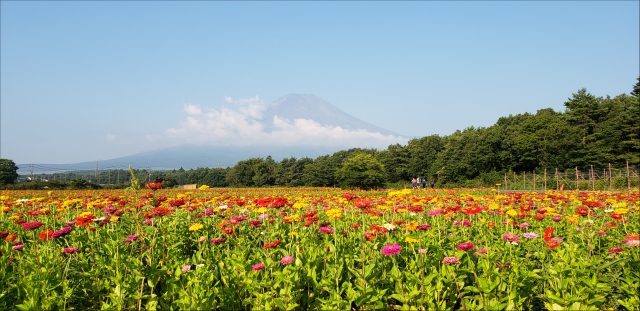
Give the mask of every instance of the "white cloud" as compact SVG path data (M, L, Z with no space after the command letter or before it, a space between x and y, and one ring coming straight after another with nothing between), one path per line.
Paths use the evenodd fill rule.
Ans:
M325 146L385 148L391 144L408 142L407 138L370 132L363 130L351 130L342 128L338 126L324 126L310 119L301 119L289 120L275 116L270 120L262 120L262 114L268 107L258 96L242 99L234 99L225 95L225 102L240 106L235 110L226 108L216 109L189 104L184 106L184 110L187 114L186 118L181 121L179 126L167 129L165 133L167 138L175 143L185 143L208 144L232 146L270 145L281 146ZM271 127L271 131L266 130Z
M200 105L186 104L184 109L187 114L196 115L201 114L202 112L202 111L199 106Z
M106 140L111 142L116 140L117 136L110 133L108 133L105 137Z

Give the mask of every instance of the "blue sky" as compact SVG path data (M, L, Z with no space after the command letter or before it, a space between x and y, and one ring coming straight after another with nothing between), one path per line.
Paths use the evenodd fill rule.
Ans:
M239 103L254 102L265 105L288 93L314 94L350 114L368 122L409 137L418 137L434 134L446 135L469 126L492 126L500 116L536 111L548 107L564 111L563 103L582 86L596 96L628 94L640 73L639 1L571 2L532 1L464 2L116 2L1 2L0 88L1 92L0 156L21 163L69 163L107 159L179 144L181 139L168 137L172 130L185 129L194 106L215 113L243 111ZM188 131L186 135L204 135Z

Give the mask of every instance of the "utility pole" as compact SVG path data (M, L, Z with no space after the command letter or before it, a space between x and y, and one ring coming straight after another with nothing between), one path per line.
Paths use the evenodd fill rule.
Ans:
M33 165L33 164L30 165L31 169L30 171L31 173L31 180L34 180Z

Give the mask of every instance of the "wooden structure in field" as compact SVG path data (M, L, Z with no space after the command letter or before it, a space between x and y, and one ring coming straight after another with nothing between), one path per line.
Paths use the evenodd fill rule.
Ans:
M196 190L197 188L197 184L187 184L182 186L182 189L192 190Z

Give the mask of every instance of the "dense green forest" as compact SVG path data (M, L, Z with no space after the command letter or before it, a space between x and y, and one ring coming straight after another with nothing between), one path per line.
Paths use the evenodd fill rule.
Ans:
M507 172L510 177L513 172L532 172L576 170L587 171L593 166L601 172L610 165L615 168L624 168L628 165L637 170L640 165L640 77L630 95L624 94L613 97L596 97L583 88L577 91L564 103L565 111L559 112L549 108L538 110L535 114L525 113L499 118L494 125L487 127L470 127L447 136L433 135L411 140L405 145L395 144L384 150L354 148L315 158L287 158L277 162L270 157L246 159L229 168L202 168L186 170L154 171L137 170L136 174L142 181L163 177L165 186L189 184L208 185L212 187L319 186L345 186L338 178L349 179L344 170L336 174L347 160L359 154L370 155L369 159L380 164L383 175L384 186L397 186L405 184L415 177L434 178L439 186L468 186L491 185L501 182ZM126 184L130 173L126 170L102 172L98 175L76 176L92 181L84 184L85 188L93 184Z

